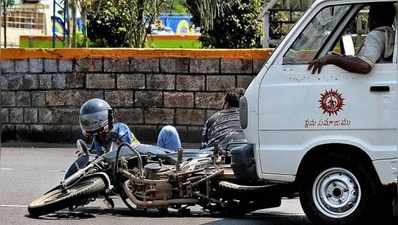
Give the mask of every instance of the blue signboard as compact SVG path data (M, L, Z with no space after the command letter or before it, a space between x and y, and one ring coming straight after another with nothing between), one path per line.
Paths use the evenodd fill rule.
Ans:
M161 16L160 17L161 25L165 30L169 30L175 34L185 34L194 33L195 31L192 26L191 15L163 15Z

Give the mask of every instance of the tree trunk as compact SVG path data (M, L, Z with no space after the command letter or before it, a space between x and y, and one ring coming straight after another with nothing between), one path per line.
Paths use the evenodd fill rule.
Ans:
M87 14L85 9L83 12L82 10L82 13L81 17L82 15L83 29L83 36L84 40L83 41L83 45L84 47L88 47L88 40L87 25Z
M137 40L134 47L136 47L138 48L143 46L145 42L146 41L141 39L146 35L144 33L146 32L145 27L145 19L144 17L145 3L146 5L145 0L139 0L138 6L138 14L137 12L139 22L138 26L136 28L138 32L137 33ZM144 29L141 28L144 27Z
M7 1L3 0L5 1L3 1L4 5L3 11L4 15L3 13L4 19L3 17L4 30L3 28L4 34L4 48L8 47L7 46Z
M76 48L77 46L77 30L76 21L77 17L76 8L76 2L73 1L71 6L72 22L72 42L71 47Z

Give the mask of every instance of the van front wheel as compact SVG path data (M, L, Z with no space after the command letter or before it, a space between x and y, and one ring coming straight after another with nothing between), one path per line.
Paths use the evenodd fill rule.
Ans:
M300 186L300 199L303 209L310 220L316 224L349 224L357 222L365 217L371 206L373 201L371 196L374 196L374 184L372 179L360 163L345 162L329 159L320 163L313 169L306 172Z

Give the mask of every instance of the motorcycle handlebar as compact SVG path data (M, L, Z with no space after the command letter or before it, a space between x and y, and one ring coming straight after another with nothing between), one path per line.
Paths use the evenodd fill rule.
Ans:
M118 146L116 154L116 158L113 171L113 176L115 180L117 176L117 175L119 160L119 155L122 148L122 147L126 147L137 155L139 167L140 175L142 178L144 175L143 162L140 154L136 149L132 148L129 144L125 143L122 143L122 144Z

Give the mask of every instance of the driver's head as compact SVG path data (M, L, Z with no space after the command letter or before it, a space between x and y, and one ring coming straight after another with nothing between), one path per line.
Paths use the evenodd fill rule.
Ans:
M244 91L246 91L242 88L238 88L236 89L232 89L228 90L226 96L225 94L224 103L224 107L222 108L232 108L239 107L240 96L241 98L244 94Z
M393 25L396 14L395 7L393 3L375 3L377 4L373 4L370 6L369 17L369 26L370 30L372 30L378 27L385 26L392 26L392 23Z
M80 111L79 119L80 125L83 135L88 136L96 135L103 136L107 135L111 128L111 124L109 124L109 119L113 118L109 116L109 113L112 113L112 109L110 105L105 101L101 99L95 98L87 101L81 106Z

